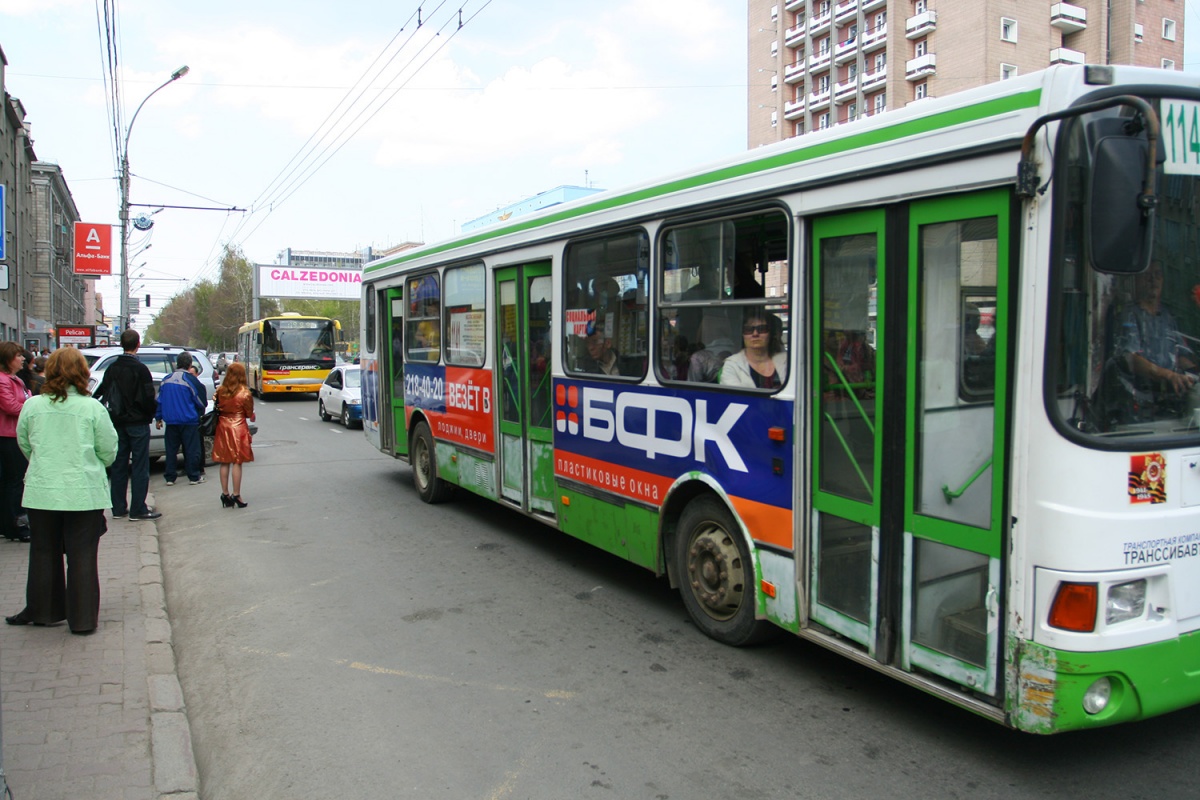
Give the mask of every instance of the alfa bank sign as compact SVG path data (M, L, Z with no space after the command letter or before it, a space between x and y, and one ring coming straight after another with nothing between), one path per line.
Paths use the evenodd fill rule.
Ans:
M81 222L74 222L74 274L81 275L107 276L112 274L111 261L112 242L111 225Z

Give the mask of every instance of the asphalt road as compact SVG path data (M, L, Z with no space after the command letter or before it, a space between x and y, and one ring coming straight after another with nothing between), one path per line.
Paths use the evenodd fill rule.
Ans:
M467 493L433 508L418 501L408 467L374 451L359 432L317 420L315 397L258 402L259 436L242 486L248 509L221 509L216 467L203 486L163 487L160 466L152 470L152 488L165 515L159 522L170 615L205 800L314 798L479 800L587 798L963 798L1061 797L1188 798L1197 796L1194 753L1200 751L1200 708L1121 728L1046 738L1014 733L793 638L751 650L727 648L698 634L666 581Z

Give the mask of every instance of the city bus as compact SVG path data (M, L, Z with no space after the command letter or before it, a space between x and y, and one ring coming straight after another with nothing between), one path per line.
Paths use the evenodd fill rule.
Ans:
M338 320L323 317L307 316L292 312L285 312L277 316L268 317L244 324L239 330L237 339L238 359L246 365L248 387L259 397L272 393L316 393L336 362L335 347L341 336L341 326Z
M365 436L379 450L409 464L421 500L438 503L466 490L666 577L700 632L729 645L747 645L784 630L1013 729L1048 734L1137 720L1197 704L1200 691L1200 80L1186 73L1117 66L1056 67L818 131L689 172L598 195L368 264L363 281L361 353Z

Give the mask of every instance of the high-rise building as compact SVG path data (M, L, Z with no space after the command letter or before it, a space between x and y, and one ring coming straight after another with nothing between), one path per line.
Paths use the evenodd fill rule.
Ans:
M928 97L940 96L1057 64L1112 63L1182 69L1185 0L1078 0L1075 4L1037 0L748 0L748 147L755 147L894 109Z

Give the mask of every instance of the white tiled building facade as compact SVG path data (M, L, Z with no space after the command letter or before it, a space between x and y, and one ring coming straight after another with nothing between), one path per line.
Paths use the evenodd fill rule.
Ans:
M922 98L940 96L1059 63L1122 63L1173 69L1182 69L1185 0L1077 0L1076 4L1041 0L748 0L748 146L754 147L907 105Z

